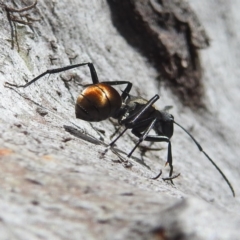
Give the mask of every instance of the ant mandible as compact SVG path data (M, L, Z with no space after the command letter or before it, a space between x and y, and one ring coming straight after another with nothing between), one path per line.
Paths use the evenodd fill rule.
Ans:
M92 80L92 84L88 84L81 94L78 96L75 107L76 118L91 122L96 122L104 120L111 117L117 119L119 124L124 126L125 128L109 145L111 148L117 140L130 128L133 134L138 137L137 143L127 156L130 158L134 151L142 141L159 142L168 142L168 152L166 164L169 164L170 168L169 177L171 177L173 172L171 139L174 130L173 125L174 123L189 135L199 149L215 167L225 180L232 192L233 196L235 196L234 190L230 182L221 170L211 158L207 154L196 140L186 129L176 122L174 121L174 117L166 111L157 110L153 105L159 98L157 94L148 101L138 96L133 96L129 94L132 87L132 83L128 81L108 81L100 82L93 64L89 62L54 69L50 69L36 77L32 80L24 85L18 85L9 83L5 83L13 87L22 88L27 87L39 79L47 74L51 74L58 73L79 67L87 65L90 70ZM117 85L127 85L120 95L112 86ZM149 132L153 129L156 133L156 135L149 135Z

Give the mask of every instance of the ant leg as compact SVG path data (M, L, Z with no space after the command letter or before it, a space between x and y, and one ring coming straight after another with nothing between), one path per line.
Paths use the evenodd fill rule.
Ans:
M80 67L85 65L89 65L88 66L90 70L91 76L94 85L95 84L99 83L98 77L95 69L93 64L91 63L80 63L82 64L78 64L66 66L61 68L51 69L48 70L39 75L33 79L29 82L23 85L18 85L6 82L6 84L11 86L19 88L23 88L27 87L41 78L47 74L53 74L58 73L69 70L75 68Z
M105 83L109 85L118 85L127 84L126 88L124 90L121 95L121 97L123 101L124 102L127 98L129 96L129 92L130 92L132 87L132 83L128 81L105 81L100 83Z
M84 64L78 64L79 66L76 65L76 67L82 66L84 65L88 65L88 66L90 70L91 76L93 83L94 84L100 83L99 82L99 80L94 66L93 63L84 63L86 64L82 63Z
M155 123L156 123L157 118L156 118L152 120L150 124L144 132L139 138L138 141L134 147L128 155L128 157L131 157L132 154L141 142L145 140L145 139L148 135L148 134L152 129L153 128ZM131 131L134 132L134 129Z
M156 176L149 179L151 179L155 180L159 178L162 174L162 170L160 170L159 174Z
M132 154L141 142L144 141L147 136L154 126L157 120L157 118L151 118L147 119L150 123L149 125L141 136L138 141L136 145L135 146L127 156L128 158L131 157ZM117 139L121 137L128 128L125 128L125 130L109 145L112 146ZM146 124L146 120L143 121L138 123L137 124L136 126L138 127L144 124L145 126ZM158 177L162 174L160 173Z
M168 150L167 161L165 165L169 164L170 169L169 176L170 177L171 177L173 172L172 157L171 143L169 138L164 136L151 135L147 135L149 136L146 136L144 140L146 141L155 142L167 142L168 144ZM138 137L141 138L143 134L135 130L131 132L133 133L133 134Z
M137 122L137 121L141 116L143 114L160 98L158 97L160 96L156 95L154 97L147 102L145 106L136 113L127 117L127 118L120 122L121 126L123 124L125 125L125 129L119 134L119 136L110 143L110 146L114 146L113 145L128 129L130 129L136 126ZM134 115L134 119L133 117ZM135 123L135 126L134 125Z
M165 181L170 181L180 176L180 174L181 173L177 174L171 177L161 178ZM156 176L149 179L151 179L155 180L159 178L162 174L162 170L160 170L159 174Z
M171 177L161 178L165 181L171 181L172 183L172 180L180 176L180 172L179 174L177 174Z
M159 99L159 95L156 94L153 98L152 98L141 108L137 112L130 115L125 119L120 122L121 126L122 125L124 124L127 128L135 128L137 123L139 123L138 121L143 114L150 108L151 108L154 103Z
M129 129L127 128L126 128L117 136L118 137L114 139L109 145L112 147L117 140Z

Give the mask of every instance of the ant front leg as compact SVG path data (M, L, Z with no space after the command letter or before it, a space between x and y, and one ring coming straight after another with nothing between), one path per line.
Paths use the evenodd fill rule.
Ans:
M141 108L135 112L131 114L125 119L121 121L121 120L119 121L121 125L124 125L125 127L125 128L118 136L118 137L113 140L110 144L111 148L117 140L129 129L131 129L136 126L136 125L143 114L148 111L148 109L152 107L152 105L160 98L158 97L160 96L156 95L151 99Z
M164 178L161 178L165 181L171 181L173 184L172 180L180 176L180 173L173 176ZM150 178L154 180L155 180L159 178L162 174L162 170L161 169L157 176Z
M148 125L143 133L139 135L139 137L138 141L135 146L128 155L128 157L131 157L132 154L142 141L144 141L147 137L149 133L153 128L157 120L157 118L148 118L150 119L143 120L137 123L136 124L132 130L132 132L135 136L135 133L133 132L137 131L134 129L138 129L138 128L146 125L147 122L148 124Z
M150 135L149 135L144 138L145 141L156 142L167 142L168 144L168 152L166 165L169 164L170 170L169 174L169 178L171 178L173 173L172 156L172 151L171 142L169 138L164 136ZM142 138L143 134L136 130L133 130L132 133L139 138Z

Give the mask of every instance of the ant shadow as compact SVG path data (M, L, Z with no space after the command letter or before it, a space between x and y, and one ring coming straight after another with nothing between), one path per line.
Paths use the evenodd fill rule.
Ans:
M109 147L109 145L100 140L99 140L83 131L80 127L73 123L72 123L74 126L63 125L64 129L73 136L93 144L97 145L101 145L107 148L106 149L102 154L102 158L104 156L109 149L117 156L119 157L119 161L114 161L113 159L113 162L117 162L121 163L125 166L124 167L128 168L132 167L132 164L127 160L129 159L125 159L119 154L122 154L126 156L125 152L117 148L113 147ZM131 156L131 159L145 167L149 170L151 170L150 166L149 166L141 159ZM168 177L162 178L162 180L166 181L170 181L173 186L174 184L172 180L179 177L181 173ZM153 177L148 178L154 180L155 180L159 178L162 174L162 170L160 170L158 174ZM148 148L149 151L152 148Z
M120 154L127 156L126 152L125 152L120 149L115 147L108 147L110 146L101 140L99 140L85 132L84 130L75 124L71 122L74 126L63 125L63 126L65 130L66 131L75 137L96 145L101 145L105 147L106 148L104 152L103 150L102 156L104 156L109 149L116 155L120 158L120 162L125 164L125 167L130 167L133 165L127 161L129 160L123 158ZM151 170L150 166L146 164L143 160L133 156L131 156L131 159L145 167L150 170Z

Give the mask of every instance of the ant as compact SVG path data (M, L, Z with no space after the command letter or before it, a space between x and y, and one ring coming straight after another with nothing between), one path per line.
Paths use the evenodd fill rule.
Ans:
M211 158L207 154L193 136L183 127L175 121L173 115L169 114L166 110L159 111L152 105L159 99L159 95L156 95L149 100L146 100L138 96L133 96L129 94L132 88L132 83L128 81L109 81L99 82L99 80L94 65L90 62L71 65L65 67L47 70L24 85L18 85L6 82L8 85L19 88L23 88L27 87L35 82L39 79L47 74L51 74L58 73L79 67L87 65L90 71L92 80L92 84L84 85L86 87L78 97L76 102L75 109L76 118L91 122L96 122L104 120L111 117L118 120L119 125L122 125L126 128L110 143L109 147L113 147L116 141L129 129L138 139L138 140L134 147L126 157L130 157L141 142L145 141L154 142L164 142L168 143L168 152L166 166L168 163L170 167L169 178L171 180L173 171L171 138L174 130L174 124L178 125L181 129L187 133L199 149L215 167L225 180L232 192L233 196L235 196L234 190L230 182L221 170ZM112 87L118 85L127 85L120 95L114 87ZM151 130L155 131L157 135L148 135Z

